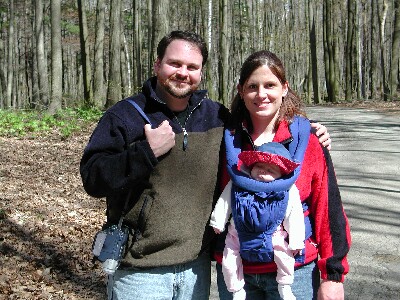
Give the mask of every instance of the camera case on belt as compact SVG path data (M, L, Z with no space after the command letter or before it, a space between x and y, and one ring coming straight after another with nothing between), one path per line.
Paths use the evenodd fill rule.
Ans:
M120 229L117 225L113 225L101 231L96 234L92 248L93 256L102 263L103 269L107 274L113 274L118 267L121 259L123 255L127 241L128 241L129 231L127 227L123 226L122 225Z

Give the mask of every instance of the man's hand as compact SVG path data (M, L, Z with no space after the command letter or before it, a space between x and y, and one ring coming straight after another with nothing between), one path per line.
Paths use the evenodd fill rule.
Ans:
M318 138L320 143L329 150L331 150L331 139L326 127L323 125L319 123L311 123L311 127L315 128L316 129L316 133L315 134Z
M344 290L343 283L339 282L332 281L326 280L322 280L318 292L318 300L344 300Z
M155 156L158 157L168 152L175 144L175 134L172 129L167 120L164 120L156 129L152 129L150 124L146 124L144 127L145 136L150 145L151 149L152 149Z

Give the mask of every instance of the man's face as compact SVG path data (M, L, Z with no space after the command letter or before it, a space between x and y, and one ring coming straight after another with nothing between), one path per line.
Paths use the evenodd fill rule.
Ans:
M165 54L162 60L158 58L155 63L154 69L158 82L158 86L168 93L172 97L181 99L189 97L198 87L201 81L202 62L203 58L199 49L195 45L183 40L175 40L170 43L166 49Z

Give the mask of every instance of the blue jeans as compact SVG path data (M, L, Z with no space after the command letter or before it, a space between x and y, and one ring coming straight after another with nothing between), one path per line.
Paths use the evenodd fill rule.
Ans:
M256 274L245 274L245 282L246 298L254 300L280 300L278 289L278 285L276 281L276 272L272 273ZM295 270L295 274L294 283L291 285L293 293L298 300L306 300L317 299L317 295L320 279L319 271L314 261L309 264ZM227 289L223 277L221 265L217 264L217 283L220 300L232 300L232 294Z
M188 263L164 267L148 268L139 268L124 270L117 270L114 275L108 277L107 290L108 300L134 300L138 299L155 300L209 300L211 277L211 266L209 254L204 254L194 261Z

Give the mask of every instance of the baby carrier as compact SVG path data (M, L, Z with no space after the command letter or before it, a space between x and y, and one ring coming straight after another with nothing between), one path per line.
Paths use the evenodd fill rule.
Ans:
M291 174L282 177L271 182L264 182L256 181L237 169L238 155L241 151L242 142L241 137L243 132L239 130L231 131L226 128L224 136L225 146L226 144L227 169L232 181L232 215L239 238L240 244L240 253L242 258L251 262L269 262L273 261L273 256L272 235L283 221L288 203L288 191L298 178L301 170L301 164ZM290 129L293 139L288 145L288 149L293 159L298 162L302 163L308 143L311 128L308 119L302 117L296 116L290 125ZM312 233L311 224L308 216L305 216L306 234L306 239L310 237ZM304 252L302 257L296 258L297 261L304 262ZM305 202L303 205L303 211L308 210Z

